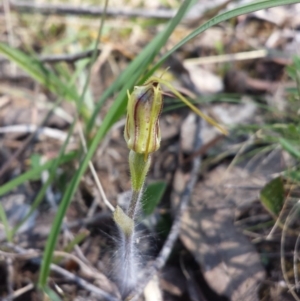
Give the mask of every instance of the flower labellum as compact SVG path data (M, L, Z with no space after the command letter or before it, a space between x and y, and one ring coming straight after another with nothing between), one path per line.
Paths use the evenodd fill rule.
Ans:
M160 146L161 135L159 125L159 117L162 109L163 103L162 91L161 90L158 81L154 80L150 80L141 86L135 86L131 95L128 91L127 118L125 128L124 135L128 148L139 154L144 154L146 160L149 153L155 152Z

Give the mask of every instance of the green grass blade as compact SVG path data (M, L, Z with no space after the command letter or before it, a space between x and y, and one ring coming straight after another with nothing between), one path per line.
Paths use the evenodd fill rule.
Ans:
M5 184L0 187L0 196L1 196L7 193L19 185L25 182L36 178L40 176L42 172L50 168L53 164L56 159L52 159L41 166L29 170L23 174ZM72 160L78 155L74 152L67 154L63 156L59 162L59 164L62 164L68 162Z
M6 237L9 242L12 242L12 237L10 228L5 211L1 203L0 204L0 220L1 220L3 224Z
M36 209L42 201L47 189L52 182L55 177L57 169L60 163L64 163L65 150L69 142L70 138L73 133L77 118L75 118L69 129L67 137L62 146L57 157L53 160L49 161L47 165L43 165L43 169L41 172L47 169L50 164L49 171L49 176L48 180L44 184L35 198L31 206L30 210L22 220L22 221L13 228L11 232L12 238L18 230L22 225L30 216ZM27 180L32 179L31 177L39 177L40 173L40 166L36 166L36 168L34 168L30 171L28 173L24 174L10 182L0 188L0 195L7 192L11 189ZM74 83L79 74L82 69L77 67L73 75L69 79L68 77L69 83L70 88ZM85 66L88 62L88 60L83 61L80 67ZM60 103L59 99L52 109L54 109Z
M296 3L300 2L299 0L270 0L266 1L256 2L232 10L227 12L222 13L211 19L199 27L190 34L162 56L152 69L146 75L143 80L151 76L154 72L169 56L186 43L209 28L222 22L238 16L244 14L271 7ZM143 69L143 63L151 53L151 48L158 43L160 36L158 35L140 54L118 78L112 86L104 92L97 105L87 128L88 133L92 128L95 122L96 117L103 102L127 82L126 89L131 88L133 81L128 82L128 79L133 78L140 78L134 75L138 73L139 69ZM125 109L125 104L121 103L120 108L116 115L122 115ZM121 91L122 95L123 97L123 91ZM124 96L126 98L126 92Z
M74 188L78 180L79 184L78 176L79 170L72 179L71 183L68 185L58 209L54 220L52 225L51 230L45 249L41 268L40 272L39 283L38 283L40 288L45 287L47 283L47 279L50 271L50 267L52 260L53 254L60 231L63 219L72 197Z
M286 150L288 152L294 157L298 159L300 159L300 151L297 149L295 147L291 142L286 139L282 138L279 138L279 143L281 144L282 148Z
M32 57L27 55L20 50L13 48L8 45L4 43L0 42L0 53L7 57L7 58L15 63L26 72L34 79L52 92L60 96L69 100L76 101L79 99L79 95L76 93L76 89L74 87L70 87L66 84L61 81L52 71L47 68L38 60Z
M64 216L71 200L86 169L99 143L112 125L123 113L125 109L125 104L126 92L128 83L122 90L104 119L100 128L97 132L85 157L79 165L80 167L72 179L64 194L57 212L46 246L40 273L39 282L39 287L45 287L50 270L50 266L53 254ZM155 43L151 47L147 47L143 52L143 63L140 56L138 61L141 63L140 70L138 64L135 64L130 70L130 74L134 77L130 78L130 85L133 85L136 80L145 70L147 66L153 59L170 35L184 15L191 1L190 0L186 0L182 5L177 14L170 22L164 31L158 35L159 39L156 36ZM124 109L120 110L120 105Z
M177 16L172 19L165 31L161 32L141 53L119 77L111 87L107 89L99 101L100 104L115 92L122 87L122 89L111 107L109 112L104 119L100 128L92 140L88 153L81 163L79 169L72 179L64 195L60 205L49 237L47 242L40 274L39 285L43 287L46 285L53 253L64 215L82 177L98 145L114 122L119 119L125 110L126 102L126 90L132 87L137 80L141 76L157 54L181 19L191 2L186 0L183 4L178 12ZM274 0L270 1L266 1L250 4L219 15L202 25L165 54L148 74L149 77L159 65L172 53L181 46L205 30L221 22L237 16L243 14L270 7L287 4L297 3L299 1L291 0ZM99 110L97 106L87 128L87 132L92 129Z
M67 138L65 140L63 145L60 149L60 151L56 159L55 158L53 162L51 165L49 173L49 177L40 190L34 200L29 211L21 221L21 222L16 225L13 229L12 231L12 235L16 235L15 234L18 230L27 220L40 204L49 186L53 181L56 175L56 172L60 162L61 162L65 154L65 151L73 132L76 122L76 120L74 120L68 132Z
M87 127L87 132L91 131L94 125L95 120L104 101L109 97L115 92L122 88L117 98L114 103L118 102L117 106L119 107L116 111L114 107L115 116L112 120L112 124L121 117L124 112L125 112L126 104L125 100L127 96L127 89L132 89L133 85L137 83L137 79L138 80L166 42L169 37L176 27L181 20L188 9L192 2L191 0L186 0L182 5L179 10L177 14L168 24L165 30L158 34L143 50L129 65L120 75L110 87L104 92L102 96L99 100L96 106L93 114Z
M47 287L46 286L43 290L43 292L47 297L48 298L43 298L43 300L48 300L46 299L53 301L62 301L62 300L51 288Z
M242 6L220 14L212 18L196 29L171 49L164 54L150 71L148 76L152 74L167 58L179 48L206 30L220 23L241 15L246 14L260 10L269 8L279 6L298 3L300 2L299 0L269 0L263 1L256 2Z

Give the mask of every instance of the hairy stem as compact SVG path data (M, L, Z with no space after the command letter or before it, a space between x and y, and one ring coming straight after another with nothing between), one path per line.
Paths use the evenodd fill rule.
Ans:
M143 190L135 191L136 190L132 191L131 201L130 202L129 207L127 212L128 216L129 217L133 219L137 210L138 204Z
M121 295L125 297L136 287L137 283L137 275L138 259L135 248L134 235L135 237L134 223L133 219L126 214L118 205L113 214L114 219L118 227L120 239L116 254L115 269L114 267L116 281L117 280Z
M141 197L146 176L150 166L151 161L151 157L149 155L145 158L144 154L139 154L131 150L129 154L129 163L131 176L132 188L132 194L129 206L127 212L128 218L134 219Z
M117 249L115 265L114 272L115 270L115 275L122 297L127 297L130 292L137 286L137 279L139 262L135 247L135 222L134 220L141 197L146 176L149 169L151 160L149 155L139 154L132 150L129 152L129 163L131 176L132 190L132 195L126 214L121 207L117 206L113 213L113 217L118 227L120 236L120 242Z

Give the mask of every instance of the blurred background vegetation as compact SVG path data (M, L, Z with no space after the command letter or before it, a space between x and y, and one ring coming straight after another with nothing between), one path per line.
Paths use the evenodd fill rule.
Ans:
M300 150L299 137L300 70L299 47L300 36L299 1L288 0L250 1L246 0L182 1L171 0L139 1L91 1L3 0L0 10L0 299L8 300L118 300L119 294L112 275L116 231L105 202L107 198L113 205L126 203L130 183L126 144L123 140L123 132L127 90L142 83L153 74L161 76L218 122L231 132L226 138L204 122L200 122L166 87L165 105L161 116L162 147L153 160L146 187L144 205L141 211L140 237L137 242L142 255L141 278L146 267L152 264L165 242L171 227L179 219L182 224L178 239L161 273L144 289L144 300L204 300L208 301L231 300L298 300L299 278L298 274ZM188 206L179 218L175 210L185 192L190 177L198 178ZM201 156L201 167L195 176L192 172L193 158ZM194 149L193 140L200 130L201 148Z

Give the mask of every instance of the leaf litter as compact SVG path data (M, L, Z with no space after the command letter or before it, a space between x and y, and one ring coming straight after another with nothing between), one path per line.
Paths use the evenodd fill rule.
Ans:
M283 171L294 168L296 164L287 152L274 148L260 152L266 142L259 140L259 133L247 131L247 125L262 125L270 119L270 114L260 108L261 103L273 106L279 86L288 86L284 68L291 63L292 55L297 54L298 31L290 29L299 27L299 20L295 16L300 4L289 7L280 7L236 18L233 23L225 23L208 31L203 35L182 47L168 63L171 68L168 74L178 87L194 93L211 116L233 127L230 138L218 138L210 128L202 127L203 146L199 151L203 159L200 178L194 191L188 209L182 217L180 239L158 280L163 300L291 300L287 287L284 283L279 262L280 254L279 244L283 221L299 195L299 187L283 177ZM66 231L62 231L57 249L66 251L69 247L78 258L88 261L86 271L74 259L66 257L58 261L59 265L72 273L81 277L110 293L118 291L110 279L110 272L115 232L111 218L101 204L101 199L88 172L84 177L66 217L73 239ZM190 139L194 121L186 108L172 109L161 116L164 125L162 147L159 153L153 156L153 166L148 177L149 187L162 179L167 186L159 206L147 207L151 214L146 223L141 223L140 249L149 255L143 260L151 264L163 243L172 220L172 210L178 202L177 194L183 189L190 176L189 158L194 154ZM8 61L1 60L1 93L0 122L2 127L24 124L38 124L50 109L44 103L52 105L55 97L19 70L20 78L10 76ZM153 36L154 27L146 29L141 35L142 23L122 20L124 28L133 28L130 34L119 28L111 31L117 34L111 40L109 32L103 39L112 44L94 69L90 95L99 96L113 79ZM123 128L116 128L107 137L106 145L100 148L94 159L98 175L102 182L109 199L115 204L119 195L130 188L130 181L126 159L127 151L122 136ZM12 160L9 168L1 179L2 185L31 168L30 158L34 153L46 158L53 158L61 144L46 136L42 141L37 140L15 159L11 159L14 152L22 146L29 133L18 135L7 134L1 136L0 166L8 160ZM45 200L28 222L29 228L26 233L18 233L14 247L2 240L1 252L17 252L16 245L26 253L29 249L43 250L55 211ZM12 15L15 29L26 34L17 44L24 49L29 46L38 50L38 55L42 55L49 41L32 37L33 32L37 38L42 33L28 25L28 16L16 14ZM38 268L32 256L28 258L15 258L13 266L13 286L16 291L36 281ZM54 271L50 277L54 287L60 287L66 300L93 300L92 294L78 287L58 273ZM36 191L41 188L42 182L37 178L23 184L17 190L0 197L1 204L8 203L9 198L23 198L22 206L30 207ZM58 179L50 189L58 203L67 180L77 167L77 162L61 165L57 173ZM70 25L66 17L55 17L41 29L43 35L51 33L51 42L65 34L66 39L71 37L63 24ZM212 60L223 54L239 53L264 48L275 50L267 52L264 57L239 60L228 59L224 64ZM295 245L295 233L300 228L295 220L286 242L287 277L293 282L291 253ZM70 121L54 113L44 126L66 133ZM190 30L182 24L168 43L172 46ZM7 280L9 268L1 253L0 278ZM37 292L31 288L18 300L37 300ZM205 56L211 58L211 64L187 63L192 59ZM94 22L77 18L76 26L83 31ZM274 231L271 240L266 238L275 225L274 215L269 215L265 207L281 219ZM78 37L80 47L91 42L93 33ZM220 103L232 98L225 93L240 93L239 103ZM63 46L55 45L54 51L69 52L71 47L66 42ZM72 116L74 108L64 101L65 116ZM0 285L0 297L7 297L8 286ZM71 149L79 149L79 139L74 139ZM279 101L284 102L288 94L283 91ZM105 106L101 118L109 108L112 99ZM1 40L7 41L7 36L2 31ZM95 267L99 273L98 277L91 273ZM145 299L151 300L149 287ZM172 98L165 108L175 103ZM222 5L226 1L219 1L215 6ZM204 96L211 96L211 104ZM76 69L71 63L67 68ZM143 43L129 44L137 40ZM72 248L73 243L81 249ZM1 238L5 235L1 227ZM76 237L84 232L83 238ZM17 90L21 95L13 94ZM267 93L268 99L262 99ZM241 142L247 145L241 148Z

